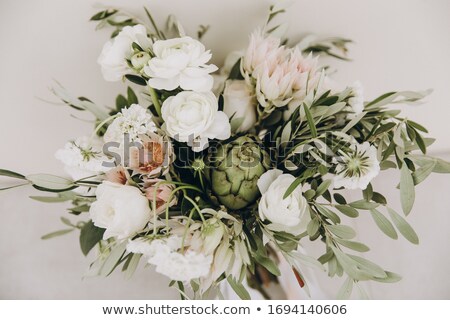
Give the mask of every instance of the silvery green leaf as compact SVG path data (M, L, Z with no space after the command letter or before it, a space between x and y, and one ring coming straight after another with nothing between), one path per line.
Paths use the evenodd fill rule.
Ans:
M70 192L60 192L62 193L58 193L56 197L36 196L30 196L31 199L42 202L47 203L56 203L69 201L74 199L74 198Z
M132 276L136 270L139 264L142 254L132 254L131 260L130 261L125 271L125 278L127 279L131 279Z
M250 294L248 292L242 284L235 281L232 276L229 276L227 279L228 282L237 295L243 300L251 300Z
M386 277L382 277L380 278L376 277L372 280L379 282L386 283L394 283L399 281L403 278L401 276L395 273L389 271L385 271L386 275Z
M314 147L308 144L304 144L296 146L292 152L294 154L299 154L307 152L314 148Z
M338 238L335 239L335 241L346 247L355 251L362 252L366 252L370 250L369 247L364 244L359 242L346 240Z
M0 176L12 177L13 178L24 180L26 179L24 175L8 170L2 169L0 169Z
M32 183L36 187L52 191L59 191L68 190L74 187L73 181L66 178L61 177L49 174L34 174L26 176L26 179Z
M338 264L340 264L345 272L349 275L348 276L355 280L368 280L372 278L365 272L364 272L357 267L357 265L356 261L352 259L347 255L346 254L335 247L334 246L330 246L337 260Z
M75 226L70 220L65 217L61 217L60 220L66 225L71 227L76 228L76 224Z
M433 161L423 166L418 169L412 174L413 180L415 185L417 185L425 180L433 171L437 163L437 162L434 158Z
M385 277L387 276L385 272L381 267L370 261L364 258L358 256L352 255L348 255L352 260L356 261L357 264L359 268L366 271L366 272L374 277Z
M285 168L290 171L294 171L298 169L298 166L293 163L293 162L289 160L285 160L284 163Z
M388 211L392 220L397 228L404 237L409 241L414 244L419 244L419 239L416 233L413 229L408 223L407 221L391 208L388 208Z
M352 218L358 217L359 216L359 212L354 208L351 207L347 205L335 205L336 209L337 209L344 214Z
M311 219L307 226L307 231L309 236L314 236L317 232L319 230L320 224L318 220L319 219L313 218L315 219Z
M393 140L396 145L402 148L406 147L405 146L404 141L402 137L402 128L400 123L397 127L397 128L394 133Z
M362 210L369 210L377 208L379 205L378 203L368 202L365 200L360 200L349 203L349 204L351 207Z
M413 104L418 102L425 97L433 91L431 89L423 91L415 91L417 92L412 91L390 92L382 95L374 100L366 104L365 110L372 110L389 104L398 103L406 103Z
M124 241L119 244L113 247L108 257L107 257L100 270L100 275L105 277L109 275L115 269L124 253L126 248L127 242L128 241Z
M304 254L298 251L295 251L290 253L290 256L302 263L299 264L314 268L317 268L323 271L325 271L325 267L316 259L310 256Z
M332 182L332 180L328 179L326 180L324 180L319 186L316 191L316 196L318 196L322 195L325 191L327 191L330 186Z
M389 160L385 160L380 163L380 169L383 170L391 169L395 169L397 168L397 164L396 166L395 162Z
M415 199L415 194L414 181L410 171L405 162L404 161L401 170L400 188L401 202L403 211L407 216L411 212Z
M316 207L321 214L328 218L333 222L336 223L340 223L341 220L337 214L325 207L321 205L317 204L315 204Z
M330 225L326 227L326 228L335 235L343 239L351 239L355 237L356 236L356 232L350 227L345 225Z
M45 240L60 236L64 235L73 231L75 230L72 228L70 229L66 229L53 232L45 235L40 238L43 240Z
M359 299L364 300L369 300L369 297L367 293L363 287L362 287L361 283L357 282L356 285L356 289L357 287Z
M334 104L328 108L324 115L324 118L328 117L340 112L346 107L346 103L344 102L341 102Z
M354 281L352 278L348 277L344 282L337 294L337 299L342 300L346 300L350 298L353 289L353 285Z
M357 115L353 118L352 118L350 122L348 122L346 126L340 131L344 133L345 133L355 126L366 114L366 112L363 112Z
M292 126L290 120L284 127L281 136L281 140L280 144L282 145L290 141Z
M394 239L398 239L398 237L397 233L392 224L382 213L375 209L370 210L373 219L381 231L391 238Z

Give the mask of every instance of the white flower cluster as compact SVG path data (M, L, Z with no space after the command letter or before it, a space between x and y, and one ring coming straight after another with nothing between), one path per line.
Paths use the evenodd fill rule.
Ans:
M195 151L200 151L206 148L210 139L224 140L230 137L231 129L227 115L218 109L218 101L212 92L214 81L211 73L217 70L216 66L208 63L212 56L199 41L187 36L165 40L158 40L152 43L148 37L144 26L137 25L132 27L126 27L112 40L105 45L98 61L102 68L103 74L106 80L115 81L122 79L126 74L136 74L146 77L149 86L154 89L172 91L179 88L183 91L165 100L162 106L162 115L165 122L165 129L170 137L182 142L186 142ZM129 122L122 121L127 118L125 114L122 120L117 119L112 125L112 129L104 136L107 141L115 140L122 133L129 133L134 140L140 132L131 131L137 126L129 126ZM144 51L137 52L133 51L134 42Z
M123 108L111 124L109 125L104 137L105 142L114 142L123 143L125 134L127 134L131 142L140 141L139 135L144 135L156 131L156 126L149 111L143 107L137 104L133 104L128 108Z
M170 236L165 238L156 239L149 241L141 238L136 240L130 240L127 246L128 252L143 254L149 264L156 266L156 271L169 277L170 279L178 281L188 281L206 276L209 272L212 261L212 256L208 256L189 249L183 253L179 252L182 245L182 238L177 236Z
M103 153L102 149L103 145L102 141L96 137L92 138L84 136L66 143L63 149L59 149L55 154L55 157L65 165L64 170L75 180L80 179L95 175L105 171L103 164L104 161L109 161L107 157Z

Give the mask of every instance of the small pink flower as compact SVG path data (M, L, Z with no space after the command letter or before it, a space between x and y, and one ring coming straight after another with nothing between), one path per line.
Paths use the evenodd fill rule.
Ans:
M125 169L121 166L118 166L106 172L106 180L110 182L116 183L124 185L127 183L127 173Z
M144 174L150 177L156 177L167 173L170 165L174 159L174 155L173 148L169 140L164 136L159 135L155 133L148 133L150 134L140 136L143 146L139 148L134 147L130 149L130 168L139 173Z
M175 185L165 180L161 179L146 179L144 185L145 196L149 199L151 208L153 208L154 212L158 215L164 212L167 207L171 207L177 203L177 199L176 195L172 195L173 190L175 189Z

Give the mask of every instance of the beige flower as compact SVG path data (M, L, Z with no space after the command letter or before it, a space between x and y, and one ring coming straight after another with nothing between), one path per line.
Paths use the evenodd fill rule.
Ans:
M172 145L169 139L165 136L154 133L150 133L139 137L142 142L142 147L139 148L135 147L130 148L130 156L129 167L138 173L146 175L150 177L157 177L166 174L175 157Z
M144 188L146 197L150 200L150 207L153 208L153 212L158 215L164 212L167 208L172 206L177 203L177 198L174 194L172 197L172 193L175 189L175 185L170 183L165 180L159 179L146 179L144 184Z
M125 185L127 182L128 178L128 174L125 169L121 166L118 166L106 172L106 180L110 182Z

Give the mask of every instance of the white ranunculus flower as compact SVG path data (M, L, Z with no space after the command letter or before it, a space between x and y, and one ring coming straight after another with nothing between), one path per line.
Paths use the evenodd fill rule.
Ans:
M334 188L338 188L343 187L347 189L366 189L369 183L379 174L380 170L379 162L377 158L377 149L368 142L361 144L355 143L350 146L350 152L340 152L341 157L335 160L338 162L336 169L336 174L333 179L334 183Z
M148 48L150 44L147 34L146 28L142 25L137 25L124 27L118 35L105 44L97 61L100 64L103 76L106 81L117 81L121 80L123 76L134 71L128 66L127 59L131 60L133 53L132 43L135 42L141 46L144 49Z
M348 101L348 103L352 109L352 112L356 115L362 113L364 109L364 93L362 84L358 80L351 85L352 92L352 96Z
M185 91L177 94L176 96L172 96L165 100L162 106L162 117L165 122L163 127L169 136L180 142L187 142L190 147L196 152L203 150L208 146L208 139L213 139L224 140L230 137L231 133L231 129L228 117L224 112L218 111L218 100L212 92L202 93L189 91Z
M282 231L297 235L305 231L310 218L307 201L302 195L302 191L300 187L296 188L286 199L282 199L288 187L294 182L295 178L292 174L283 174L281 170L276 169L272 169L261 175L258 181L258 187L262 195L259 204L259 213L261 220L270 222L267 227L274 231Z
M138 188L132 186L119 184L106 181L97 187L96 194L97 200L91 206L89 213L94 224L98 227L106 229L103 238L105 240L111 237L116 237L119 239L124 239L132 236L141 231L145 228L151 217L151 212L148 200Z
M105 132L104 139L105 142L117 142L122 144L124 141L124 135L128 134L131 142L140 141L139 135L144 135L156 131L156 126L149 111L143 107L137 104L133 104L127 108L123 108L114 120L108 127L107 131Z
M228 80L225 85L225 89L223 93L224 103L224 112L231 118L236 119L243 118L243 122L238 129L238 132L248 131L250 129L256 124L256 99L251 89L244 80Z
M107 157L103 154L102 150L103 142L97 138L92 138L84 136L76 139L65 144L64 148L59 150L55 153L55 157L65 164L64 170L75 180L88 177L107 171L110 169L103 166L103 161L109 161Z
M166 40L158 40L153 45L153 51L155 55L144 68L145 73L149 78L148 83L151 87L162 90L173 90L180 86L184 90L190 90L200 92L204 92L211 91L213 87L213 77L209 74L217 70L217 66L206 63L211 59L211 55L210 51L206 51L204 46L201 42L186 36L187 37L177 38Z

